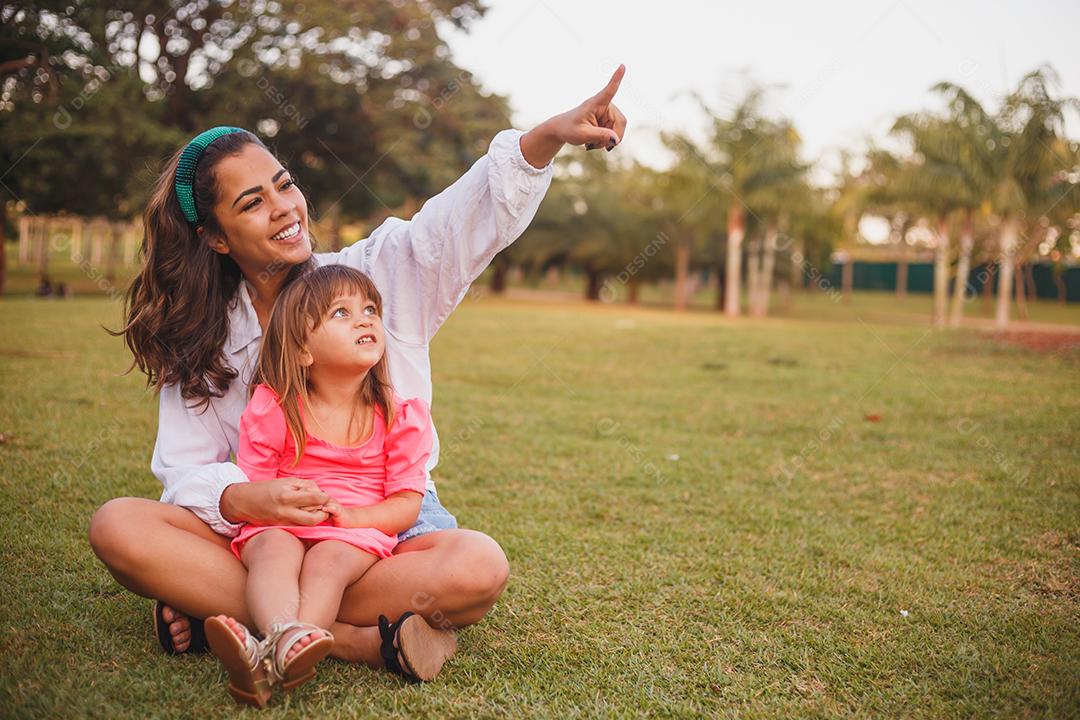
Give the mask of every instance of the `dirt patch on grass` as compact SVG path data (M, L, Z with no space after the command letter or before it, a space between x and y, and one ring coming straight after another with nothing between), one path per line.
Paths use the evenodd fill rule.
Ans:
M1074 534L1051 530L1025 539L1027 545L1037 550L1044 557L1037 559L1008 559L1000 556L989 564L990 572L994 577L1010 586L1022 588L1028 592L1062 601L1075 606L1080 602L1080 537Z
M1080 332L1032 330L996 332L988 335L989 339L996 343L1020 348L1042 354L1052 354L1071 359L1080 359Z

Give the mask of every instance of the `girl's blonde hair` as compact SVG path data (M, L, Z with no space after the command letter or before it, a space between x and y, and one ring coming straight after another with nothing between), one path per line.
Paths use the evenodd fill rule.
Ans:
M300 404L309 409L309 371L299 360L311 333L321 326L334 300L344 295L359 294L373 303L381 319L382 313L381 296L372 280L365 274L348 266L333 264L320 267L297 278L282 291L274 304L267 326L254 379L250 387L252 392L258 383L267 384L277 395L296 449L293 465L298 463L306 445L306 432L300 412ZM393 392L386 353L368 372L364 383L354 400L353 409L362 409L368 406L380 408L388 430L394 420Z

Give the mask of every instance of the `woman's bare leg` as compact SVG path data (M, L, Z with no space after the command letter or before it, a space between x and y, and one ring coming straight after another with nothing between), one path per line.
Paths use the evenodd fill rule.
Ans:
M379 613L393 618L410 609L436 627L457 628L477 622L486 614L504 589L509 570L505 556L496 542L480 532L459 529L434 532L400 543L392 557L380 561L344 592L338 623L330 628L336 639L333 655L351 661L362 661L379 668L377 620ZM246 570L229 549L230 539L216 534L190 511L180 507L141 498L118 498L103 505L95 514L90 526L90 541L96 553L121 585L142 596L157 599L186 615L203 618L219 613L232 616L247 626L254 626L244 598Z

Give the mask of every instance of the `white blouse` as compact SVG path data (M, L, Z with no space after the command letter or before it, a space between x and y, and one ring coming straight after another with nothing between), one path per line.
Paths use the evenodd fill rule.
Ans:
M424 204L410 221L390 217L366 239L338 252L314 254L319 265L342 263L371 275L383 298L386 345L392 380L399 395L432 401L429 342L493 257L519 237L534 217L552 178L552 164L538 170L525 160L520 149L520 130L504 130L494 137L487 152L460 179ZM262 332L244 280L229 310L229 335L222 352L239 374L222 398L213 398L205 410L189 406L173 383L160 391L158 433L150 469L165 487L160 500L188 508L220 535L235 536L241 526L224 520L219 509L220 495L228 485L249 480L233 460L238 446L239 420L248 400L248 390L261 345ZM434 488L430 473L439 460L438 432L427 467L427 487Z

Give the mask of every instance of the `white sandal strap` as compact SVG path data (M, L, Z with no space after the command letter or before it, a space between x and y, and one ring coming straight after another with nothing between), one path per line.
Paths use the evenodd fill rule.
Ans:
M264 656L267 661L267 669L272 681L276 683L281 680L284 675L285 656L289 648L304 635L318 633L331 637L330 633L325 629L312 624L293 621L286 623L275 623L269 627L266 638L262 641ZM306 632L298 632L292 635L292 642L285 646L280 641L292 630L306 630Z

